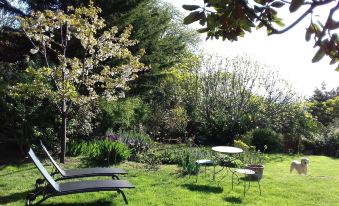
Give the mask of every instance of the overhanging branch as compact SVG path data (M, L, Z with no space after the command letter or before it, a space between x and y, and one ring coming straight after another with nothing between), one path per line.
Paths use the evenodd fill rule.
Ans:
M17 8L11 5L11 3L10 3L6 0L0 0L0 9L4 10L4 11L9 13L12 14L23 17L29 16L28 15L24 13L24 12Z

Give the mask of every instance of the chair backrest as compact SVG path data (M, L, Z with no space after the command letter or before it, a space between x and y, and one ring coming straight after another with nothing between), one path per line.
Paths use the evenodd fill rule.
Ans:
M65 174L64 169L63 171L53 158L50 154L47 149L44 145L42 141L40 139L40 144L42 148L52 163L58 171L60 173L64 176L65 176Z
M47 171L42 164L35 154L33 150L32 151L31 147L28 153L31 158L36 166L40 172L52 187L57 191L59 191L59 184L56 182L54 180Z

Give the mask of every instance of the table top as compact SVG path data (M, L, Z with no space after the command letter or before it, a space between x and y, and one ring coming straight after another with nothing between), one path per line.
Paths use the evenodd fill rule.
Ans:
M211 148L213 149L211 150L218 152L232 154L242 153L244 151L240 148L227 146L216 146Z
M252 170L246 169L236 169L235 172L238 173L248 175L252 175L256 173Z

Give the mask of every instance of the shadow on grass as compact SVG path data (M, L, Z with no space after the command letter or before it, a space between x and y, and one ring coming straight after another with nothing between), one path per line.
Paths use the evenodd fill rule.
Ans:
M19 167L27 163L30 163L30 159L29 159L25 157L18 157L16 158L11 157L4 159L0 159L0 171L4 170L5 169L7 168L5 167L11 166L15 167Z
M209 193L221 193L223 192L223 188L219 187L204 185L189 184L185 184L182 186L192 191L195 191Z
M242 203L242 199L240 197L230 196L229 197L225 197L224 200L224 201L237 204L241 204Z
M107 206L116 205L114 204L113 203L113 202L105 200L98 200L90 202L76 203L44 203L40 205L58 206L99 206L97 205L103 206Z
M0 198L0 205L7 204L13 202L15 202L19 200L25 200L28 193L33 191L30 190L25 190L27 191L14 193L4 196L1 195Z
M7 173L1 174L0 173L0 177L11 175L13 175L13 174L22 172L29 171L35 168L37 168L33 166L31 167L30 167L22 169L14 170Z

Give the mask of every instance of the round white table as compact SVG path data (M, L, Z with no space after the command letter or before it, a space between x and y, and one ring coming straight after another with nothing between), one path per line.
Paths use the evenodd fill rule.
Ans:
M241 153L244 151L240 148L228 146L214 146L216 147L212 147L212 150L217 152L229 154L236 154Z
M239 154L243 152L243 149L235 147L227 146L214 146L216 147L212 147L212 149L213 151L225 154ZM215 174L219 173L220 172L226 167L226 169L227 169L233 174L234 174L234 170L233 172L228 166L223 166L222 169L216 172L214 172L213 181L215 178ZM227 173L228 175L228 170Z

